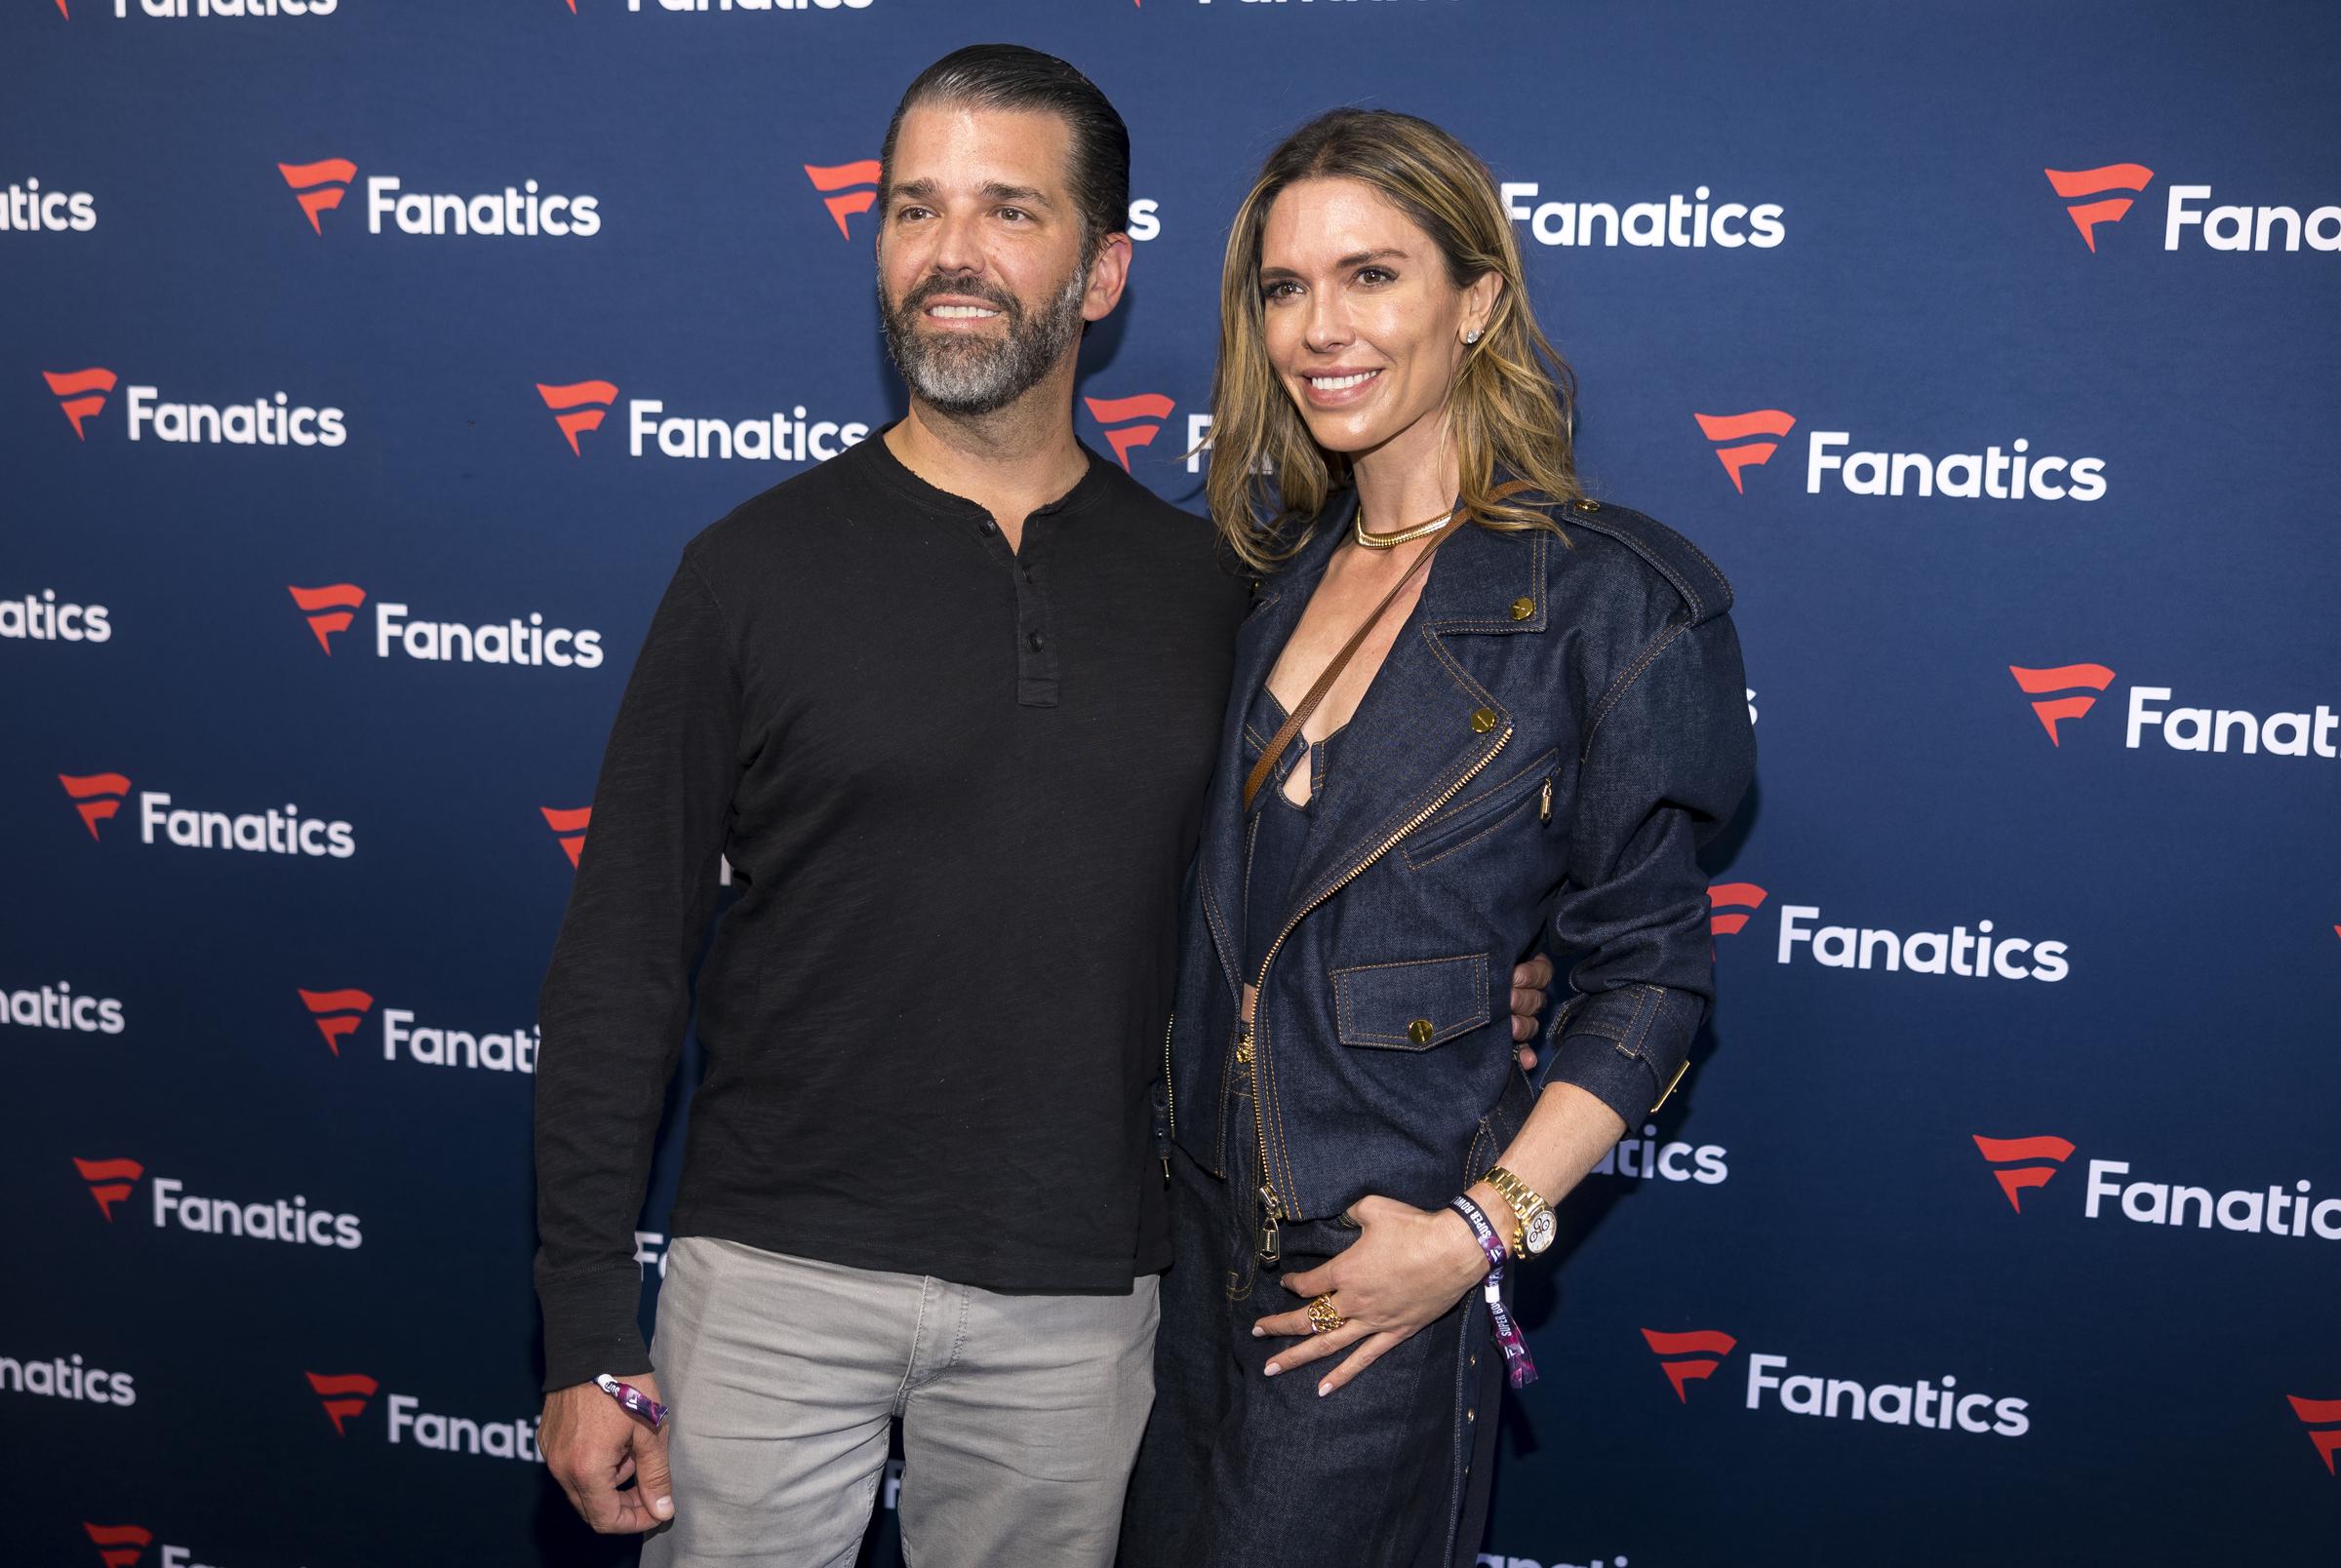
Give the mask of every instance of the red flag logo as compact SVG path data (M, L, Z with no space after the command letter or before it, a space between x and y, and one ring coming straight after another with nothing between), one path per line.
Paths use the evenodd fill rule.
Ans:
M362 1022L375 1000L370 994L354 988L317 992L297 988L298 994L311 1014L320 1033L334 1054L338 1056L338 1039L352 1034Z
M305 613L308 624L320 646L330 657L332 651L330 636L347 629L352 622L354 609L365 603L366 591L352 584L340 583L312 588L288 585L288 590L298 608Z
M1646 1329L1640 1330L1664 1369L1681 1402L1687 1403L1686 1383L1711 1376L1737 1343L1731 1335L1716 1330L1671 1333Z
M563 385L536 384L546 407L555 412L557 425L568 441L575 455L582 455L576 439L579 433L598 429L619 391L615 384L605 380L594 379Z
M153 1542L152 1532L136 1525L103 1526L84 1521L84 1528L93 1544L99 1548L100 1560L108 1568L135 1568L143 1549Z
M851 216L869 211L875 204L877 193L875 187L881 174L881 163L875 159L866 159L836 166L801 165L815 190L824 194L823 203L844 237L852 239L848 220Z
M321 235L320 213L339 206L356 173L355 165L348 160L336 158L303 164L277 164L280 173L297 196L298 202L315 231Z
M1744 493L1743 470L1750 466L1762 466L1777 451L1777 441L1748 441L1751 436L1786 437L1796 423L1795 417L1782 410L1766 409L1734 415L1711 415L1694 412L1694 418L1708 440L1719 444L1716 453L1738 492Z
M320 1397L323 1410L331 1419L337 1435L345 1435L344 1421L362 1415L370 1398L379 1390L377 1379L361 1374L329 1375L305 1372L305 1376L314 1392Z
M2095 253L2094 226L2119 221L2133 205L2129 196L2106 196L2107 191L2142 192L2153 176L2153 171L2135 163L2123 163L2078 171L2043 170L2058 197L2073 201L2077 198L2101 198L2077 201L2067 212L2091 252Z
M43 372L43 375L53 393L60 399L61 410L71 422L78 439L86 440L84 420L100 412L106 395L116 387L119 377L109 370L94 367L67 372Z
M113 771L91 775L57 775L94 840L98 839L98 821L116 815L132 782L124 775Z
M1735 934L1744 928L1753 911L1761 907L1767 895L1765 888L1752 882L1711 884L1708 890L1711 907L1711 935Z
M1161 422L1168 419L1175 406L1173 399L1160 394L1138 394L1117 399L1084 398L1085 405L1103 430L1114 455L1127 472L1131 470L1131 449L1149 445L1159 433Z
M2329 1474L2341 1473L2336 1470L2336 1452L2341 1450L2341 1399L2318 1400L2287 1394L2288 1401L2303 1424L2310 1429L2309 1434Z
M136 1160L125 1158L92 1160L75 1157L73 1161L109 1224L112 1217L112 1204L127 1198L143 1171L142 1165Z
M2051 693L2084 687L2102 693L2115 678L2115 671L2100 664L2083 663L2059 667L2035 669L2009 665L2009 672L2026 694ZM2082 717L2095 704L2095 696L2076 694L2046 697L2031 704L2053 744L2062 747L2057 725L2060 721Z
M1974 1143L1991 1166L2012 1208L2021 1213L2020 1191L2047 1184L2076 1147L2066 1139L2048 1135L2010 1139L1997 1139L1971 1134Z
M540 812L568 854L574 867L578 864L591 813L591 806L569 809L540 807Z

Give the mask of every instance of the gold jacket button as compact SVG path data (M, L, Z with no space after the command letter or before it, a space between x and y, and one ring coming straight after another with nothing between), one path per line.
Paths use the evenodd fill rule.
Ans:
M1534 604L1531 598L1525 596L1514 601L1509 608L1512 620L1519 621L1528 618L1534 612Z
M1421 1045L1429 1043L1434 1032L1433 1024L1427 1018L1416 1018L1408 1025L1409 1039L1414 1044Z
M1473 730L1478 733L1487 733L1493 729L1498 722L1496 714L1490 709L1483 707L1474 711L1470 718L1470 724Z
M1600 503L1589 497L1579 498L1574 504L1577 509L1586 513L1592 513L1600 511Z

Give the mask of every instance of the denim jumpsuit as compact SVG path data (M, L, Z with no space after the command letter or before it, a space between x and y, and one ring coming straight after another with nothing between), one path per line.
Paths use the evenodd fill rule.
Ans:
M1121 1552L1128 1568L1421 1568L1474 1560L1484 1521L1503 1364L1476 1291L1325 1399L1314 1392L1332 1356L1269 1380L1260 1369L1288 1340L1250 1337L1253 1321L1306 1305L1280 1282L1355 1241L1345 1210L1370 1193L1435 1211L1486 1171L1524 1124L1542 1082L1572 1081L1637 1125L1679 1078L1713 993L1705 878L1694 852L1734 811L1754 764L1743 675L1725 578L1689 541L1640 514L1587 499L1554 509L1565 533L1467 529L1446 543L1302 812L1267 785L1247 813L1240 787L1280 718L1259 693L1354 513L1354 490L1334 495L1290 562L1266 582L1239 634L1234 683L1186 908L1159 1125L1170 1181L1173 1264L1163 1289L1156 1401L1132 1482ZM1540 943L1576 956L1532 1084L1517 1068L1505 1001L1512 963ZM1238 1018L1245 984L1258 987L1254 1023Z

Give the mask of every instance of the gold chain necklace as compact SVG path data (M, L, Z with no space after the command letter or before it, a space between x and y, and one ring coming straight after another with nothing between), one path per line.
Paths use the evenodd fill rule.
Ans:
M1450 522L1457 508L1453 508L1426 523L1389 533L1373 532L1366 529L1362 505L1353 516L1353 536L1358 544L1369 549L1387 550L1407 542L1425 537L1436 532Z

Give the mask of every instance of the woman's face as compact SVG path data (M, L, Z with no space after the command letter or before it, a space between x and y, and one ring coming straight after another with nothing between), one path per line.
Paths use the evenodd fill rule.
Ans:
M1355 457L1399 443L1397 450L1434 452L1443 432L1445 405L1466 351L1464 333L1484 324L1501 282L1489 273L1464 289L1453 287L1439 250L1426 232L1372 187L1353 178L1328 177L1296 182L1275 197L1263 225L1260 276L1267 356L1320 446Z

